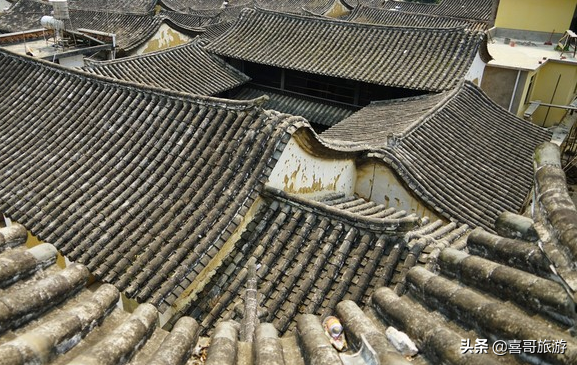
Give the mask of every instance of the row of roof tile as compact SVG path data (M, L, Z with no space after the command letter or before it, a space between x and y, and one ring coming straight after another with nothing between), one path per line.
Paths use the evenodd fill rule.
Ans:
M482 33L457 28L449 29L405 28L370 25L279 13L257 9L244 9L240 17L229 31L205 47L208 51L222 56L289 69L388 86L431 91L441 91L453 88L469 69L471 63L481 48L486 46Z
M88 72L100 75L139 83L153 87L181 92L204 95L216 95L230 89L234 88L247 82L249 77L230 66L219 58L204 51L203 47L207 42L196 38L193 42L161 51L109 61L93 62L83 69ZM263 94L254 97L245 99L253 99Z
M0 63L3 73L0 95L0 116L4 122L0 128L1 155L0 172L1 209L44 239L50 241L71 260L86 264L98 278L114 284L140 301L170 302L171 294L184 277L193 271L200 272L236 228L263 186L282 140L288 141L286 116L279 117L264 112L255 101L235 102L156 90L125 83L115 82L1 52ZM24 145L36 146L25 153Z
M440 94L372 104L321 134L322 138L330 144L353 150L371 149L380 151L368 155L383 159L394 167L410 188L439 213L450 219L455 219L473 226L480 226L490 230L498 216L505 211L521 211L532 185L531 174L531 155L537 145L550 139L550 133L544 129L516 117L494 103L477 87L468 81L454 90Z

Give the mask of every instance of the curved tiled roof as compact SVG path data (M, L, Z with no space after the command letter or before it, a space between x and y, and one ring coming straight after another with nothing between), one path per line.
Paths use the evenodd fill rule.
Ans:
M382 158L393 166L411 189L434 209L449 219L455 219L473 226L481 226L490 230L499 214L505 211L520 211L532 186L531 175L531 156L534 149L539 143L549 140L550 133L509 113L494 103L478 87L466 81L462 86L445 94L413 98L383 104L375 103L320 135L328 142L353 149L368 148L381 151L369 155Z
M214 23L204 26L205 30L202 34L202 38L211 41L219 37L230 29L235 22L229 22L225 21L223 22Z
M207 10L220 10L225 8L223 6L224 0L161 0L162 5L170 10L177 11L193 11L193 12L198 10L202 11ZM250 6L253 2L253 0L228 0L228 7L246 6Z
M51 242L70 260L85 264L99 279L113 284L140 302L171 303L176 286L188 286L182 281L185 276L202 270L237 227L259 193L282 145L291 137L286 131L288 116L275 116L264 112L254 101L238 102L159 90L67 70L0 51L0 67L4 75L0 80L0 198L0 210L23 224L42 240ZM33 151L24 147L34 145Z
M464 28L472 30L482 31L487 29L487 23L483 21L477 21L459 18L426 14L418 14L395 10L364 6L361 5L356 7L346 19L348 21L372 24L401 26L414 27L445 28Z
M411 13L437 15L487 21L491 20L493 10L494 0L442 0L437 4L430 4L415 2L390 0L381 2L378 6L384 9L395 10Z
M310 17L291 15L257 9L244 9L239 19L229 32L207 45L207 50L219 55L267 65L388 86L431 91L439 91L451 89L464 77L483 42L483 33L466 31L462 29L437 29L389 27L354 23Z
M133 50L154 34L159 28L163 20L152 13L144 14L109 12L90 9L70 9L70 21L66 21L66 26L75 29L83 28L116 34L116 39L118 47L125 51ZM53 7L43 2L32 0L21 0L12 7L11 11L0 15L0 30L7 32L12 32L35 29L41 29L40 18L44 15L49 15Z
M350 148L354 147L378 149L386 146L391 135L401 133L445 99L446 93L439 93L400 99L394 99L374 102L356 112L322 133L322 139L342 145L346 145Z
M202 48L207 42L197 39L190 43L160 51L111 61L95 62L82 69L88 72L118 79L135 82L153 87L188 93L204 95L215 95L243 84L249 80L247 76L227 64L219 58L209 54Z
M169 333L157 327L158 311L150 304L141 305L131 315L118 307L120 296L119 290L110 284L96 285L86 289L91 276L86 267L80 264L72 264L62 270L56 265L57 249L47 242L27 250L23 245L27 237L27 230L16 223L9 227L0 229L0 237L8 238L0 248L0 276L2 316L0 320L0 356L2 363L13 365L36 363L49 364L123 364L132 358L141 363L160 365L165 364L184 365L191 356L191 349L197 342L199 326L191 317L184 317L176 323L173 330Z
M270 98L267 102L265 107L277 111L289 114L302 116L312 123L330 126L340 121L353 113L353 110L332 104L318 102L309 98L293 96L266 89L263 90L249 87L243 87L238 94L233 95L235 99L243 100L256 98L266 94Z
M118 47L127 52L131 51L139 46L155 34L162 22L161 17L156 17L153 13L145 14L128 14L76 9L70 11L71 22L74 29L87 29L116 34L116 40Z
M211 21L213 16L205 15L194 14L190 14L172 11L162 11L158 14L171 22L177 26L184 28L193 29L200 27L202 27L207 24Z
M0 13L0 33L4 32L8 33L43 28L40 23L41 16L49 15L52 10L52 6L45 2L37 0L19 0L13 4L7 12Z
M306 201L268 191L265 205L237 246L235 255L226 257L223 283L229 284L216 302L208 307L226 320L217 322L210 341L198 337L200 326L190 317L181 317L169 333L156 327L158 312L152 305L140 305L131 315L118 308L119 290L108 284L85 287L90 274L84 265L74 263L63 269L56 268L56 249L48 242L27 250L21 246L26 240L27 230L19 224L0 229L0 278L2 314L0 321L0 356L6 363L85 364L124 364L179 365L200 363L213 364L414 364L513 364L527 363L574 364L577 360L577 342L570 332L575 323L575 269L570 261L562 263L554 249L569 246L561 237L572 232L577 212L567 193L556 145L539 145L535 155L535 180L539 189L533 219L512 214L502 214L496 228L498 235L475 229L430 223L406 233L399 241L370 232L335 218L335 214L354 215L362 222L368 215L389 215L378 206L343 195L328 195L320 202ZM321 321L326 314L339 316L350 350L340 353L332 347ZM502 355L495 355L492 345L498 340L509 347ZM295 327L282 337L270 320L278 327ZM215 282L208 295L217 293L220 282ZM199 305L210 303L214 296L200 299ZM417 354L408 352L411 342L416 346Z
M340 2L348 9L352 9L355 4L354 1L349 2L342 0L287 0L283 1L267 0L255 0L257 7L264 9L276 11L285 13L302 14L312 13L318 15L322 15L333 7L336 2Z
M243 303L241 294L247 273L246 263L251 259L256 261L260 295L259 302L266 313L261 321L273 323L281 335L295 326L295 317L300 313L331 314L342 299L349 299L361 304L366 302L374 288L396 284L400 272L411 266L406 243L415 235L437 239L443 238L452 243L466 233L466 227L442 226L441 222L421 222L416 216L355 197L334 194L317 201L300 198L266 187L266 202L236 246L198 300L190 305L189 313L201 313L199 321L205 330L212 329L218 319L240 319L233 309Z
M128 1L124 0L68 0L70 9L75 9L110 12L125 13L146 14L153 10L157 0L132 0Z

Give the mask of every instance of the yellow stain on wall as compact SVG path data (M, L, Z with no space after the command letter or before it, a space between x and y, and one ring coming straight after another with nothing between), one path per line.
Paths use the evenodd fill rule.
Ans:
M495 26L501 28L545 32L551 32L562 33L570 27L571 21L577 4L577 0L525 0L521 1L517 0L500 0L495 22Z
M337 18L342 16L350 14L350 10L342 4L339 0L335 0L331 8L326 12L323 15L334 18Z
M420 217L428 217L433 221L439 219L446 221L446 219L430 209L421 199L413 194L404 184L392 169L381 162L370 161L357 167L357 181L355 189L355 193L364 198L373 202L400 210L404 210L408 213L414 213Z
M162 24L157 33L139 49L136 53L138 54L142 54L161 50L187 43L191 42L191 38L177 31L172 29L166 24Z

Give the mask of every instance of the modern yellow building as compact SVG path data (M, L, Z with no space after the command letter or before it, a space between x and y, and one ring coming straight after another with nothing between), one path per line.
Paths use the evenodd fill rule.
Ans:
M521 1L517 0L500 0L498 7L497 16L495 20L495 28L518 30L534 32L543 32L547 34L554 32L562 34L565 30L569 28L575 13L577 2L576 0L525 0Z
M567 30L575 29L576 25L574 20L577 4L577 0L554 0L548 1L528 0L521 3L514 0L500 0L494 29L490 29L491 41L487 48L494 59L486 66L482 84L484 91L496 102L511 112L521 117L525 115L538 125L549 127L558 124L568 110L556 106L569 106L577 95L577 60L572 52L563 52L555 48L559 40ZM540 101L542 106L530 108L531 101Z

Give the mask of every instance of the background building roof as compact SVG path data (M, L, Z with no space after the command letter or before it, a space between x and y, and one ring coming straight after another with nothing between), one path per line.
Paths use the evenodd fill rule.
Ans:
M203 95L215 95L243 84L248 81L249 77L230 66L218 57L207 53L203 48L206 42L197 38L194 42L156 52L109 61L93 62L88 66L83 68L87 72L170 90Z
M418 14L410 12L400 11L396 9L387 9L358 5L345 19L349 21L372 24L401 26L416 27L445 28L453 28L458 27L473 30L486 30L488 26L486 21L474 20L445 16L426 14Z
M244 9L236 24L227 32L207 46L207 50L219 55L267 65L388 86L420 90L440 91L452 88L464 77L480 48L485 45L482 33L466 31L462 29L435 29L390 27L352 23L321 18L290 15L257 9Z

